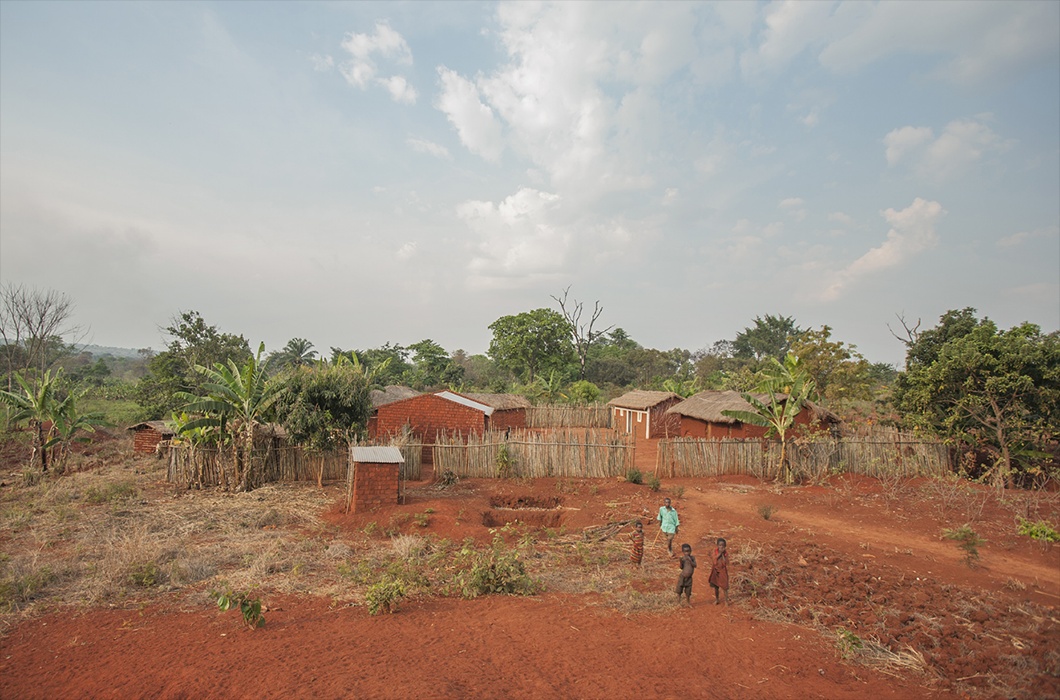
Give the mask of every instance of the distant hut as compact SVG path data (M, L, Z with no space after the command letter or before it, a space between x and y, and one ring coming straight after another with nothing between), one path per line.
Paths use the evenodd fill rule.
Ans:
M134 453L156 454L158 444L164 440L171 440L175 435L175 431L166 425L164 421L157 420L141 422L126 429L133 432L133 449Z
M681 397L676 393L665 391L633 390L614 399L607 404L612 410L612 424L618 432L633 435L640 439L649 439L660 438L674 435L678 427L678 419L674 416L667 414L667 410L681 401Z
M515 394L465 393L463 396L495 409L488 419L488 429L498 431L527 428L527 410L532 405L526 397Z
M679 436L712 439L732 438L762 438L768 428L745 423L723 414L726 410L753 411L753 407L737 391L706 391L700 392L671 407L668 413L679 418ZM838 416L811 402L807 401L793 423L797 426L803 426L834 429L840 422ZM769 394L752 394L764 402L769 402Z

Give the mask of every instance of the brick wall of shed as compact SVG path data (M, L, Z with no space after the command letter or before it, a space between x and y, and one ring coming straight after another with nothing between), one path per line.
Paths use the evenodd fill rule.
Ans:
M679 433L681 437L716 439L730 438L739 439L755 439L764 437L768 428L741 423L732 424L720 423L708 423L702 420L681 415ZM805 407L795 418L795 424L801 431L805 431L813 422L813 413Z
M399 464L362 463L356 463L351 506L351 512L365 512L396 505L399 497Z
M143 429L134 432L133 441L133 452L140 453L154 454L158 444L162 439L162 434L156 430L152 429Z
M409 425L413 434L424 442L423 459L424 464L433 464L433 452L430 447L436 441L439 434L450 434L459 432L465 435L470 433L482 434L486 426L486 417L483 412L456 402L430 394L426 394L380 406L377 410L375 424L375 437L393 436L401 433L405 425Z
M502 410L495 410L493 414L489 417L489 425L491 430L500 431L510 429L526 429L526 411L523 407L518 409Z

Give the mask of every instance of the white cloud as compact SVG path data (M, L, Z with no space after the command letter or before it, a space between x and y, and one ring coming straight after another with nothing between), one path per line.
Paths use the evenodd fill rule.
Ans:
M903 159L908 152L919 148L934 137L931 127L918 127L906 126L889 132L884 139L886 149L885 153L888 164L893 166Z
M662 205L667 206L674 204L678 199L680 195L680 191L676 188L667 188L662 199Z
M443 158L447 159L451 157L448 149L443 146L428 140L410 137L406 140L406 144L410 146L416 152L432 155L439 158Z
M783 210L796 221L803 221L807 216L807 212L804 205L804 201L802 198L794 197L784 199L779 202L778 207Z
M950 121L936 140L932 128L907 126L892 131L883 139L886 146L885 154L889 165L893 166L903 161L909 161L918 176L938 182L951 180L967 172L986 155L1003 153L1011 146L1011 142L1003 139L981 120L972 119Z
M442 91L437 100L436 107L444 113L456 129L461 142L472 152L491 162L498 162L504 147L500 124L495 118L493 110L481 101L479 90L474 83L443 66L437 69L442 85Z
M786 0L770 4L766 10L765 25L761 41L757 48L745 52L739 59L744 75L777 71L783 68L809 47L818 43L824 38L829 24L828 19L833 9L833 2L805 2L801 0Z
M1059 233L1055 227L1051 229L1046 228L1029 231L1019 231L1003 237L998 240L996 244L998 247L1007 248L1020 246L1029 241L1039 238L1050 236L1057 236Z
M417 93L407 82L404 76L396 75L386 78L377 78L378 69L377 60L385 58L390 64L403 65L412 65L412 53L404 38L385 22L378 22L372 34L347 33L340 46L350 55L350 60L340 65L340 71L349 84L365 91L372 83L381 86L388 91L394 100L406 104L415 104Z
M842 225L847 226L853 225L855 219L843 212L833 212L828 215L828 220L833 221Z
M886 269L898 266L926 250L935 246L937 242L935 227L937 221L945 212L938 202L916 198L908 208L898 211L889 208L881 213L891 227L884 242L866 253L836 274L835 279L822 295L824 300L835 300L853 282L866 275L870 275Z
M397 250L396 255L399 260L406 261L412 258L416 253L418 247L416 242L406 242Z
M334 66L334 60L332 56L328 55L312 54L310 58L313 65L313 69L318 72L329 72Z

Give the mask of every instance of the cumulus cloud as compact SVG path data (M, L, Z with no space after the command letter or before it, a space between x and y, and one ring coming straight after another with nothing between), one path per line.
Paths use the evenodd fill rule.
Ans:
M898 266L937 244L936 222L946 212L938 202L916 198L910 206L903 210L888 209L880 213L891 227L883 243L867 252L838 273L832 283L822 295L825 300L835 300L852 283L865 276Z
M377 77L379 70L378 61L383 60L392 65L412 65L412 53L405 39L385 22L378 22L372 34L347 33L341 45L351 58L340 66L340 71L348 83L363 90L374 84L382 87L387 90L395 101L407 104L414 104L418 94L408 83L405 77L397 74L386 77Z
M309 57L313 65L313 69L318 72L329 72L334 66L334 60L332 56L328 55L313 54Z
M456 129L461 142L470 151L491 162L499 161L503 148L503 142L500 124L495 117L492 109L483 103L477 85L444 66L437 69L442 85L442 91L437 100L436 107L446 114L448 120Z
M411 138L406 139L406 144L410 146L414 151L435 156L435 157L448 159L451 157L448 149L441 145L425 139Z
M1058 232L1055 227L1051 229L1044 228L1031 231L1019 231L1000 238L997 242L997 247L1007 248L1020 246L1029 241L1051 235L1055 236Z
M982 121L977 118L951 121L936 139L932 128L907 126L891 131L884 139L886 157L889 165L894 166L904 161L909 162L916 174L923 178L939 182L951 180L966 172L987 155L1003 153L1011 146L1011 142L1004 140Z

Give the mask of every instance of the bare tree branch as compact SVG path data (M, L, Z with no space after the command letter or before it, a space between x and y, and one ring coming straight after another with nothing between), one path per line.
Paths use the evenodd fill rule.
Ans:
M609 326L602 330L594 330L595 325L603 311L603 307L597 299L594 305L594 309L588 325L582 325L583 304L575 299L570 300L570 309L568 309L569 286L564 289L562 298L550 295L560 306L561 312L568 324L573 345L579 361L579 379L585 380L587 357L590 348L599 338L612 330L614 326Z

